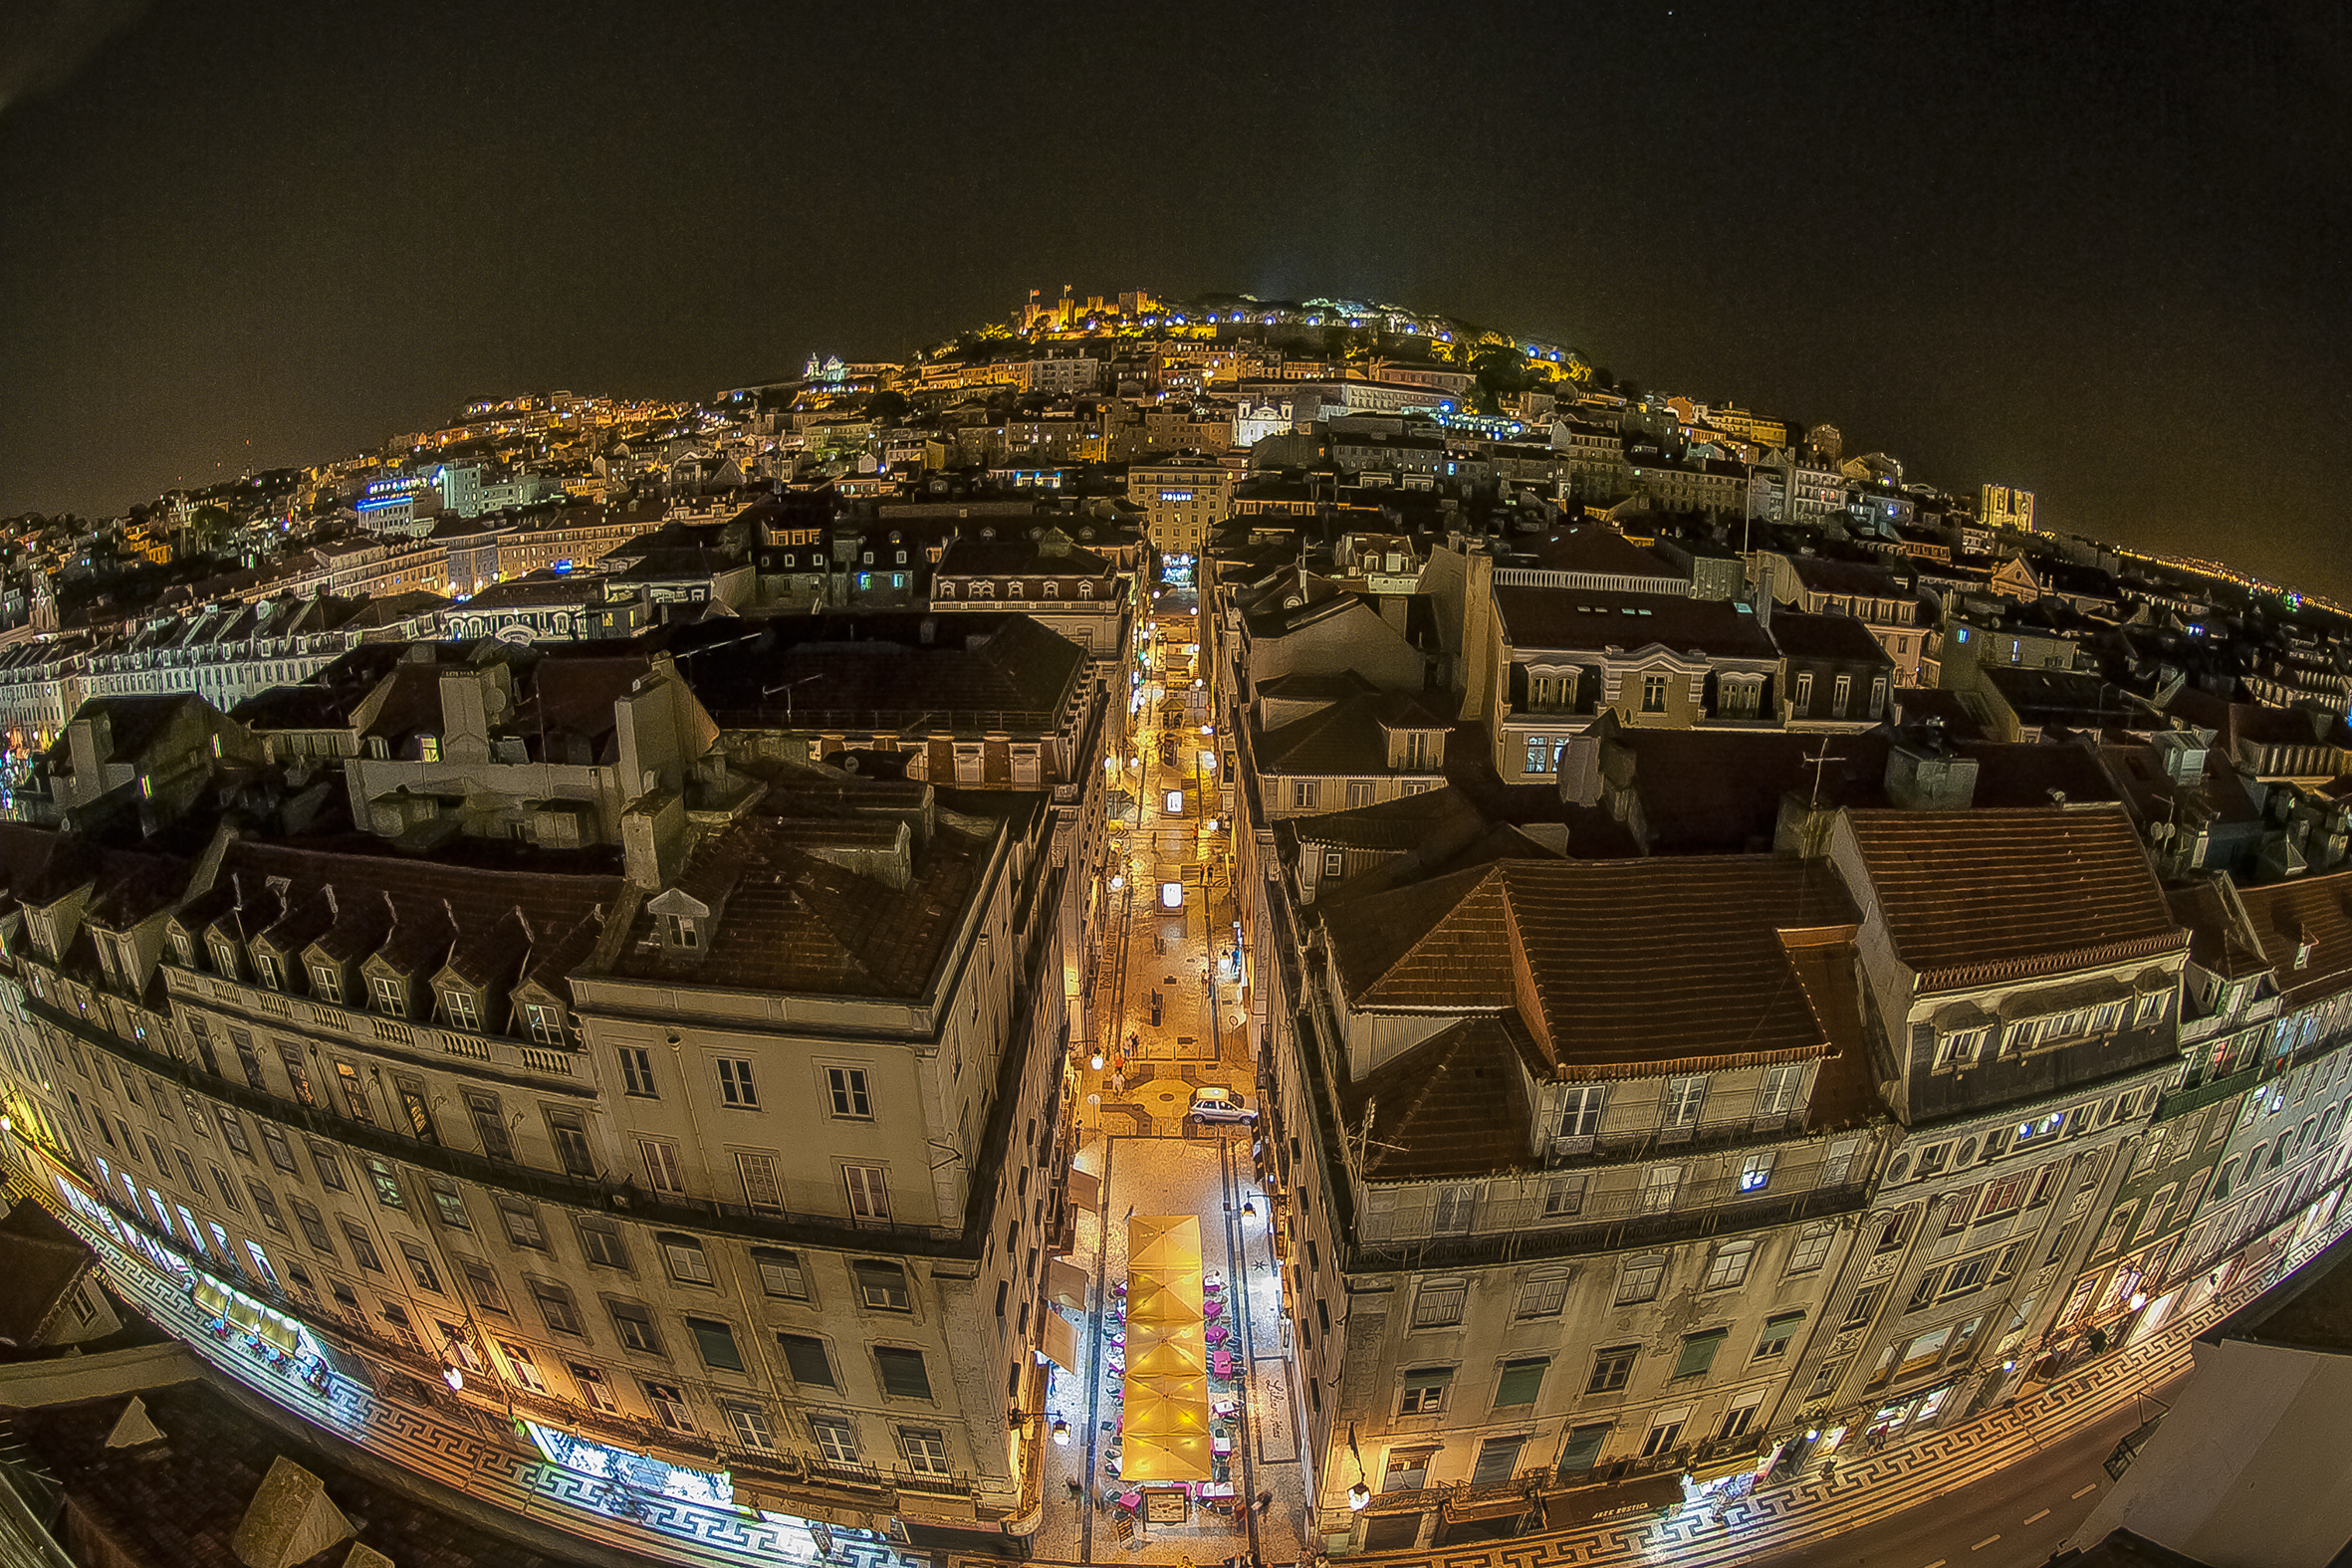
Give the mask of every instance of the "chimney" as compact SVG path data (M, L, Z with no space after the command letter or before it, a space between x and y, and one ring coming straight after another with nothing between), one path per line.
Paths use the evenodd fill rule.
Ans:
M1899 740L1889 751L1884 784L1885 793L1894 806L1912 810L1963 810L1972 807L1979 770L1978 761L1953 752L1937 727Z

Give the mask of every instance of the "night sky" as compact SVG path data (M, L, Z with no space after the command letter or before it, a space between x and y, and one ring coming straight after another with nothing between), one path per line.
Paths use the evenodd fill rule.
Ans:
M151 5L17 0L0 10L0 509L113 513L170 486L342 455L443 419L472 397L554 389L686 396L794 373L811 349L886 358L1012 311L1029 288L1368 296L1571 341L1623 378L1843 429L1847 452L1890 451L1914 477L1971 495L1989 479L2037 490L2046 525L2206 557L2352 598L2347 520L2352 44L2342 5L1866 7L1217 5Z

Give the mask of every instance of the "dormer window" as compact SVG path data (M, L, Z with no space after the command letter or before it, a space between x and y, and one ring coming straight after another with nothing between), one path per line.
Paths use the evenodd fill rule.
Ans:
M269 953L256 951L254 962L257 976L264 987L273 990L281 989L283 975L278 959Z
M698 950L701 945L698 921L692 916L672 914L665 917L665 945L676 950L691 951Z
M406 985L399 977L380 975L371 978L371 988L376 1009L390 1016L405 1017L407 1007Z
M343 1004L342 976L339 968L326 964L315 964L310 967L313 994L322 1001L338 1006Z
M171 935L173 950L178 962L183 966L192 967L192 943L187 933L175 930Z
M533 1040L542 1045L559 1047L567 1044L563 1011L559 1007L541 1004L525 1004L525 1012L528 1029Z
M479 1031L481 1026L479 1012L474 997L460 988L445 988L442 993L443 1011L445 1020L462 1029Z
M216 972L225 977L236 978L238 974L237 954L234 945L224 940L216 940L210 945Z
M418 738L419 760L425 762L438 762L440 758L440 744L437 736L421 734Z

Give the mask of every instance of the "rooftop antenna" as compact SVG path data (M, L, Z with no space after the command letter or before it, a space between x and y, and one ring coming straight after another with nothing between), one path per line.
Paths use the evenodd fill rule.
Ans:
M1819 793L1823 773L1828 762L1844 760L1829 753L1826 738L1823 738L1819 754L1802 760L1814 769L1814 778L1809 808L1817 810Z
M1370 1137L1377 1111L1377 1095L1367 1101L1364 1119L1351 1138L1356 1166L1361 1169L1365 1162L1365 1151L1370 1148L1400 1154L1407 1152L1402 1146L1375 1140Z

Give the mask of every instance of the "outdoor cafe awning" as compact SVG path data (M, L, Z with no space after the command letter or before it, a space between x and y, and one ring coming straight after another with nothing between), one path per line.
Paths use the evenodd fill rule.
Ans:
M1211 1477L1211 1442L1205 1433L1155 1436L1137 1434L1130 1428L1123 1441L1120 1470L1121 1481L1205 1481Z
M1473 1497L1449 1496L1443 1504L1443 1516L1448 1523L1477 1521L1517 1516L1532 1510L1536 1505L1536 1498L1527 1491L1511 1490L1498 1494Z
M1064 1370L1075 1374L1077 1360L1074 1329L1058 1311L1050 1309L1043 1314L1040 1351Z
M1198 1318L1188 1324L1148 1325L1129 1320L1126 1349L1126 1369L1128 1377L1145 1379L1180 1378L1198 1379L1209 1370L1208 1350Z
M1139 1217L1129 1223L1128 1266L1132 1270L1199 1270L1203 1261L1198 1216L1175 1217Z
M1127 1317L1130 1324L1199 1324L1204 1317L1201 1283L1197 1272L1174 1274L1145 1270L1131 1272L1128 1279Z
M1090 1278L1083 1266L1068 1258L1055 1256L1048 1258L1047 1271L1048 1294L1052 1301L1074 1311L1084 1311L1088 1304Z

